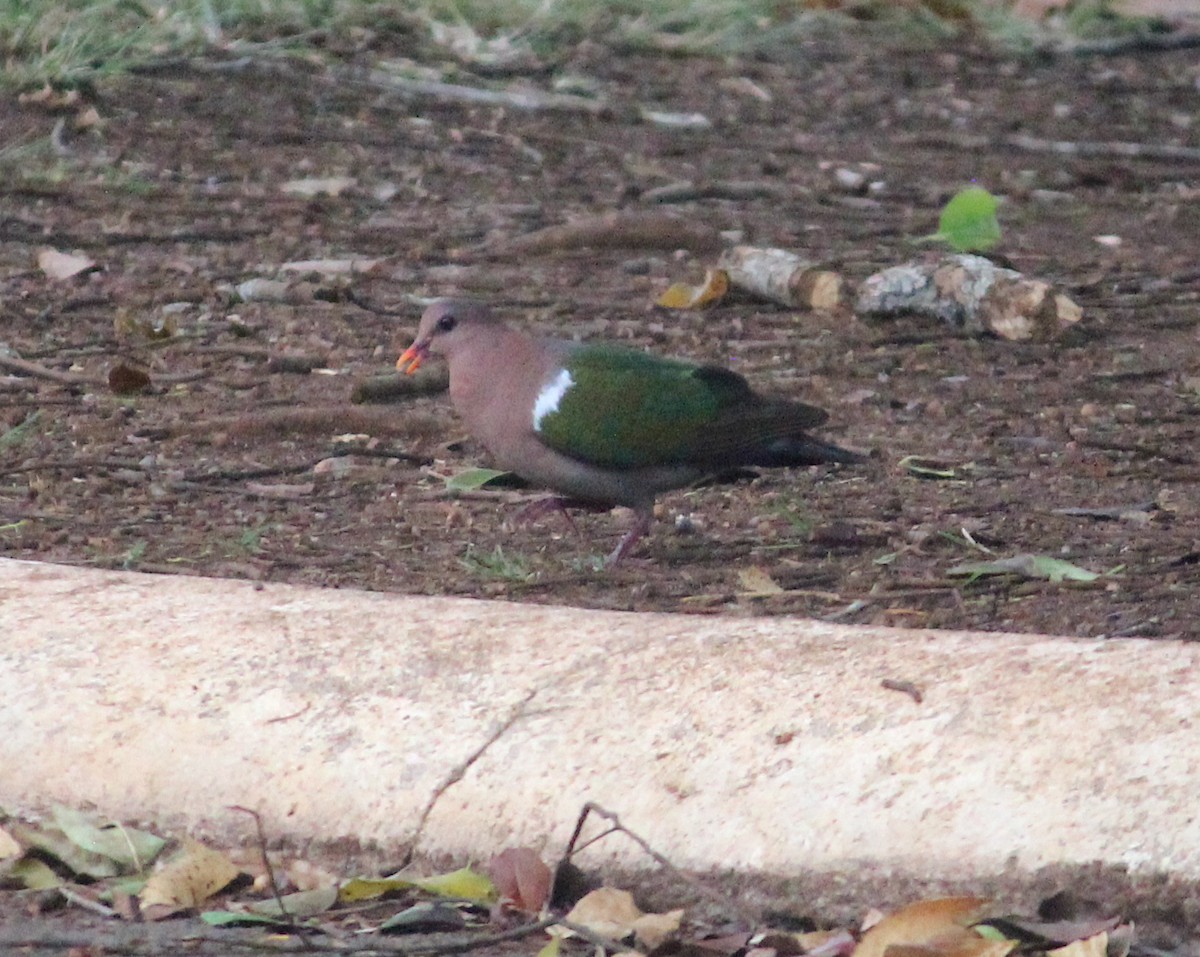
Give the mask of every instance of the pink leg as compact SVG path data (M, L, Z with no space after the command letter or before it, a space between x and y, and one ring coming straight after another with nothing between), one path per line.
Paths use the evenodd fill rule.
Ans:
M635 522L622 538L614 550L605 561L606 567L614 566L624 558L633 547L650 529L653 519L653 506L635 509Z
M515 518L517 522L523 524L539 520L552 514L561 514L576 534L582 536L568 509L575 508L592 511L606 511L609 507L562 496L547 496L529 503L518 512Z

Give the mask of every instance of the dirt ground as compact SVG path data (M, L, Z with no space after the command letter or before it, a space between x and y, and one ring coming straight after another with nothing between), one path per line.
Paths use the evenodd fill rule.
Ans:
M103 567L625 609L742 615L801 614L858 623L1125 636L1200 637L1200 306L1200 128L1195 123L1200 64L1195 51L1015 60L968 47L904 53L848 36L739 61L646 57L586 43L520 77L483 75L404 35L374 36L333 71L285 61L171 66L103 84L70 110L8 97L0 106L4 146L54 139L56 153L12 150L0 186L0 344L35 368L0 368L0 555ZM734 366L760 387L824 406L832 415L824 436L873 455L868 466L771 473L664 496L656 529L625 565L595 570L629 522L628 512L514 522L528 490L448 494L442 478L487 460L462 434L444 393L355 405L355 386L390 369L415 329L420 297L469 293L540 332L610 340ZM1051 345L969 339L926 319L867 325L848 311L812 315L738 297L704 312L663 312L652 301L671 281L696 279L717 253L676 250L671 233L718 229L749 243L791 249L860 281L875 270L927 254L941 204L972 180L1005 197L999 259L1056 285L1085 309L1078 333ZM389 91L368 65L408 57L472 87L589 88L610 105L605 112L470 104ZM619 231L599 248L523 248L510 241L537 229L617 210L665 220L666 243ZM1062 558L1103 576L1090 583L948 577L954 565L1029 553ZM233 288L292 262L352 258L382 260L363 275L292 272L283 298L240 301ZM90 256L95 270L57 281L34 265L41 247ZM904 457L930 457L955 471L944 481L913 474ZM642 109L704 115L706 129L648 120ZM331 195L297 195L287 183L344 176ZM664 203L654 189L687 180L698 186L696 198ZM759 597L745 572L758 568L783 590ZM865 172L868 188L840 181L837 171ZM88 104L101 122L76 128ZM1062 513L1104 507L1108 516Z

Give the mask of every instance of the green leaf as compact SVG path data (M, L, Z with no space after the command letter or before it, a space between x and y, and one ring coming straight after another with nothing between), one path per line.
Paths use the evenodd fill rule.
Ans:
M338 898L338 888L331 885L310 890L297 892L285 895L279 900L273 898L253 903L248 909L254 914L274 918L289 916L293 918L304 918L323 913L333 907ZM279 908L282 902L283 909Z
M941 214L938 231L932 238L946 243L959 252L985 251L996 245L1002 236L996 214L999 201L990 193L981 187L973 186L960 191L947 203Z
M980 577L996 575L1016 575L1031 579L1041 579L1056 583L1067 580L1086 582L1093 581L1100 577L1098 573L1092 572L1064 560L1042 555L1025 554L1006 559L992 561L960 564L948 570L947 574L953 576L969 576L972 582Z
M459 492L479 490L495 480L512 473L484 468L476 468L460 472L447 479L445 484L448 491Z
M15 822L8 825L8 829L14 838L27 847L34 848L53 858L64 865L77 877L82 876L96 880L116 876L121 870L114 860L99 854L83 850L57 827L35 828Z
M23 421L0 434L0 450L19 444L29 437L41 414L39 411L34 411L23 419Z
M397 913L383 922L378 928L380 932L407 933L433 933L458 931L466 927L466 921L462 914L455 906L441 901L433 902L426 901L419 903Z
M287 922L280 919L263 915L240 912L226 911L206 911L199 915L200 920L206 924L215 927L252 925L287 926Z
M54 821L70 841L82 850L113 860L126 869L141 870L152 862L166 844L165 840L147 832L114 824L99 826L83 813L57 804L52 811Z
M467 866L456 871L423 879L414 880L413 884L418 888L437 895L484 903L490 903L496 899L496 891L490 879L474 871Z
M901 459L897 464L902 467L910 474L917 478L932 480L952 480L958 478L958 473L953 466L930 459L909 455Z

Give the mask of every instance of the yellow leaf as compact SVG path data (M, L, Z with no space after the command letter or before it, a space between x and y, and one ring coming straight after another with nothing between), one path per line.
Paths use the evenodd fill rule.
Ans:
M412 885L421 889L441 896L488 903L496 899L496 893L493 884L487 877L476 872L467 866L456 871L427 878L414 880Z
M25 858L14 863L6 875L8 879L19 883L23 888L31 890L45 890L60 886L65 882L43 861L32 858Z
M349 903L378 898L392 891L408 889L414 887L412 880L397 878L367 878L357 877L346 882L339 888L338 901L345 903Z
M927 946L941 939L946 940L959 937L970 923L982 916L984 909L990 902L986 898L964 897L932 899L918 902L903 908L883 918L865 933L853 952L853 957L883 957L890 948L897 946Z
M674 284L661 294L655 303L661 307L675 309L694 309L703 307L721 300L729 291L729 277L723 269L707 269L704 281L699 286L693 287L680 283Z
M157 905L179 908L195 907L229 884L240 873L226 855L192 840L186 840L180 852L148 879L139 897L142 907Z
M556 936L552 936L548 943L543 946L535 957L558 957L561 949L561 937Z

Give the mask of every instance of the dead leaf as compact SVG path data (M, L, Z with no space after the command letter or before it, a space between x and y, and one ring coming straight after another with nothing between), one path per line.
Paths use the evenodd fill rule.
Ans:
M1088 938L1074 941L1062 947L1047 952L1047 957L1106 957L1109 937L1108 932L1102 932Z
M197 906L223 888L238 876L238 870L225 854L190 839L185 841L180 851L148 880L139 897L143 909L152 906L162 906L170 908L189 908Z
M62 281L96 268L96 262L86 256L62 253L48 246L38 251L37 260L38 267L51 279Z
M305 198L313 198L319 196L339 196L347 189L357 185L357 180L352 177L331 177L317 178L313 177L294 180L283 183L280 188L284 193Z
M636 906L631 893L617 888L601 887L585 895L568 913L567 920L584 926L598 934L619 941L630 935L637 921L644 913Z
M949 932L925 944L914 945L904 944L893 944L886 949L886 957L1005 957L1017 945L1017 941L987 939L966 928L960 928Z
M150 388L151 384L150 376L146 372L123 363L119 363L110 369L107 378L108 384L113 393L117 395L131 395L143 392Z
M694 287L681 283L673 284L658 297L655 304L663 308L680 309L695 309L710 305L721 300L729 291L729 279L724 270L711 268L706 271L705 278L701 284Z
M291 893L277 900L273 898L257 902L248 908L250 912L261 916L303 918L315 916L329 910L338 901L338 889L335 884L324 887Z
M682 908L664 913L645 913L634 921L633 926L636 941L647 950L652 950L677 934L680 928L685 911Z
M48 112L63 112L73 109L81 103L81 95L78 89L73 89L62 91L56 89L48 83L39 90L18 94L18 103L25 105L35 105L43 108Z
M738 579L743 594L757 596L762 595L781 594L784 590L779 584L775 582L765 570L758 566L752 566L738 571Z
M553 883L553 873L532 848L506 848L494 857L488 867L489 874L502 901L518 910L535 914L539 912L549 899Z
M969 897L932 898L912 904L884 917L865 933L853 953L853 957L882 957L894 947L927 945L939 939L953 938L965 933L968 925L979 918L990 901L985 898Z
M74 120L74 125L77 130L91 129L100 125L102 121L99 113L94 106L88 106L77 114Z

